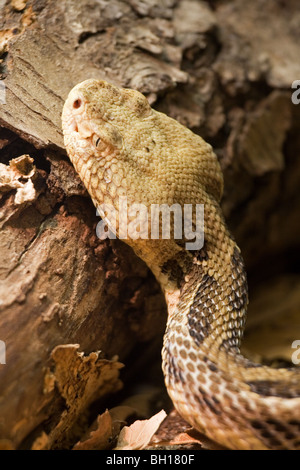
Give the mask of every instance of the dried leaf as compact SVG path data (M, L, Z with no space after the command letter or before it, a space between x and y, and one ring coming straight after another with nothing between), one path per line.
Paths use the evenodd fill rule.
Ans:
M173 439L168 443L171 445L177 445L194 444L198 444L202 445L202 443L199 439L195 438L194 438L187 433L180 433Z
M96 420L85 435L73 448L73 450L103 450L110 449L114 441L118 435L122 426L124 425L127 418L135 413L135 410L127 406L117 406L98 416Z
M118 441L117 446L114 450L139 450L145 448L160 425L167 415L164 410L162 410L148 420L137 420L130 427L125 426L120 433Z
M111 442L113 438L113 422L110 413L106 410L104 413L98 416L96 422L96 426L97 426L95 430L90 430L87 437L78 442L73 448L73 450L103 450L108 449Z
M204 449L215 450L224 450L224 447L211 440L206 436L200 433L196 429L191 428L184 432L179 434L172 439L167 445L189 446L187 445L200 446Z

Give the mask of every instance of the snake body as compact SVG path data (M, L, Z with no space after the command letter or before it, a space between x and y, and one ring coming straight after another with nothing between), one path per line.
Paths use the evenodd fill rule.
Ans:
M62 116L65 144L69 157L92 198L95 205L110 204L120 216L119 196L126 197L129 204L142 203L148 207L152 204L204 204L204 244L201 249L194 251L187 250L183 239L124 239L148 265L160 283L165 295L168 307L168 318L162 354L166 387L176 409L195 428L223 446L232 449L300 449L300 369L273 369L250 361L240 354L240 345L245 322L248 299L247 282L243 260L239 249L226 226L219 204L223 188L223 176L216 157L209 144L173 119L152 109L144 96L137 91L119 88L104 81L86 80L71 91L66 101ZM117 235L120 236L120 228L117 224Z

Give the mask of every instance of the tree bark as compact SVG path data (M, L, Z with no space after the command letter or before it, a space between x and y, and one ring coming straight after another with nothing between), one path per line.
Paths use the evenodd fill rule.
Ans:
M1 62L0 129L0 339L6 347L6 364L0 364L0 445L4 448L71 448L86 430L90 406L101 401L95 416L111 394L122 388L119 371L124 361L127 369L144 366L149 357L135 362L131 352L162 339L166 317L166 308L160 289L151 273L126 245L117 240L100 241L95 234L99 217L68 159L63 144L60 115L69 90L77 83L88 78L97 78L140 90L155 108L168 114L201 135L214 146L224 172L225 188L222 205L231 229L241 247L249 274L250 290L257 301L250 316L248 348L256 350L251 330L257 323L261 281L269 280L268 293L279 285L275 305L282 305L280 319L288 298L293 298L293 309L299 308L299 235L300 109L291 100L293 80L300 79L298 35L300 8L298 0L227 0L157 0L13 0L2 2L0 42ZM291 340L300 337L299 320L294 315L280 357L288 360ZM274 296L270 295L270 302L263 311L270 312ZM260 355L270 358L265 350Z

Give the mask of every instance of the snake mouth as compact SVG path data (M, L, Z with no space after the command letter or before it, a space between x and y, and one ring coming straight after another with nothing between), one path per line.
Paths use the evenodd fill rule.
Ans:
M67 102L64 108L62 117L65 146L73 149L71 153L74 159L76 154L78 154L82 160L86 160L92 153L96 159L104 164L109 155L115 155L116 150L107 140L103 135L99 133L99 128L95 129L90 122L86 115L84 107L84 102L76 96Z
M75 87L71 92L65 104L62 115L63 130L66 143L67 142L76 142L85 147L88 145L93 148L98 156L102 153L108 151L112 151L112 146L107 141L102 134L99 134L99 128L95 129L92 124L92 121L88 118L87 111L87 102L81 94ZM103 119L103 125L105 125L105 121Z

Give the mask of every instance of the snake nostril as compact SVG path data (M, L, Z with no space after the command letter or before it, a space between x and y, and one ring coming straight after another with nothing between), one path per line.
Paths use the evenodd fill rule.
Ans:
M81 99L76 99L73 103L73 108L77 109L80 108L80 107L82 103Z

